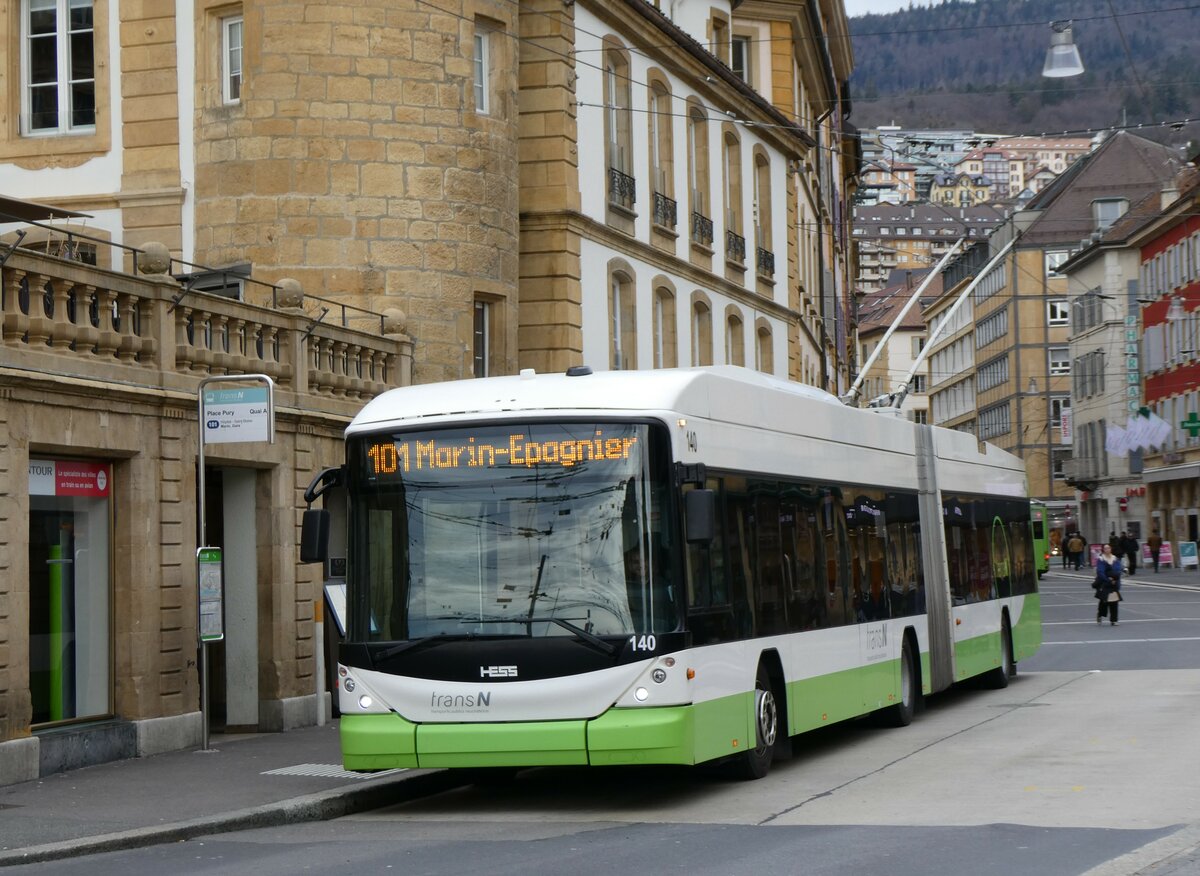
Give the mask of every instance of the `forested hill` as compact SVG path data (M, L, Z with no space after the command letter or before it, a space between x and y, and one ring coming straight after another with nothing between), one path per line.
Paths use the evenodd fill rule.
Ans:
M851 92L853 107L851 122L862 128L894 123L911 128L959 128L1010 133L1042 133L1200 117L1200 0L946 0L939 5L850 19L855 63ZM1050 21L1071 19L1086 73L1066 79L1043 79L1041 71L1051 35Z

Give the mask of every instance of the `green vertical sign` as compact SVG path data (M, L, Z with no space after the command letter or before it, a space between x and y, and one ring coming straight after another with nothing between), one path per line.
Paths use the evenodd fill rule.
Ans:
M223 599L222 550L218 547L200 547L197 552L200 638L202 642L223 640Z

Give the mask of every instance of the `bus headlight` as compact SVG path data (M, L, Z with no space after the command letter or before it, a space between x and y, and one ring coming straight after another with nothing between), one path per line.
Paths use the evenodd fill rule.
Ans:
M640 702L644 702L648 699L649 693L647 689L643 687L638 687L634 693L635 698Z
M651 676L654 682L661 684L665 682L667 678L667 674L665 670L661 668L655 668L651 674Z
M353 692L356 688L356 684L353 678L347 677L344 680L343 685L344 689L348 692Z
M374 705L372 697L368 695L364 695L359 698L359 707L365 710L370 709Z

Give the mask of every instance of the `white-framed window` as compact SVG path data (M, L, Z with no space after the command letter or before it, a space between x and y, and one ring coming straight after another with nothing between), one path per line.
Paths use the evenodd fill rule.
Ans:
M752 56L752 50L753 44L751 36L742 34L736 34L732 37L731 48L731 60L730 69L746 83L753 85Z
M237 15L221 19L221 37L222 99L224 104L235 104L240 102L243 73L243 16Z
M96 117L95 90L93 0L21 0L21 129L23 134L52 134L94 130Z
M1071 364L1069 347L1051 347L1048 351L1048 373L1051 375L1066 375L1071 373Z
M490 30L476 19L475 26L473 48L473 74L475 111L480 114L489 114L491 110L490 101Z
M490 376L489 360L491 349L490 339L492 318L492 303L486 300L476 299L474 303L473 344L473 375L477 378Z
M1128 208L1128 201L1123 198L1104 198L1092 200L1092 212L1096 230L1103 231L1110 227Z
M1068 250L1057 250L1055 251L1046 251L1045 256L1045 269L1047 277L1056 277L1061 276L1056 269L1069 259L1070 254Z
M1069 324L1070 318L1070 307L1068 302L1064 299L1047 301L1047 320L1049 325L1065 325Z

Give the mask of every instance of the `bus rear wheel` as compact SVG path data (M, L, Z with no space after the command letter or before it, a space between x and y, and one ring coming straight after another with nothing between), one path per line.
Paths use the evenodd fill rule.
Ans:
M757 675L754 694L755 747L736 757L735 768L738 777L748 780L755 780L765 777L769 772L773 759L774 750L779 728L778 706L767 674L761 666Z
M1007 618L1003 621L1000 634L1001 638L1001 662L999 666L986 673L983 680L986 686L993 689L1002 689L1007 687L1011 678L1017 673L1012 648L1010 627Z
M910 644L910 639L906 637L903 641L900 664L900 700L884 710L881 715L884 725L892 727L902 727L910 725L914 717L920 690L920 672Z

